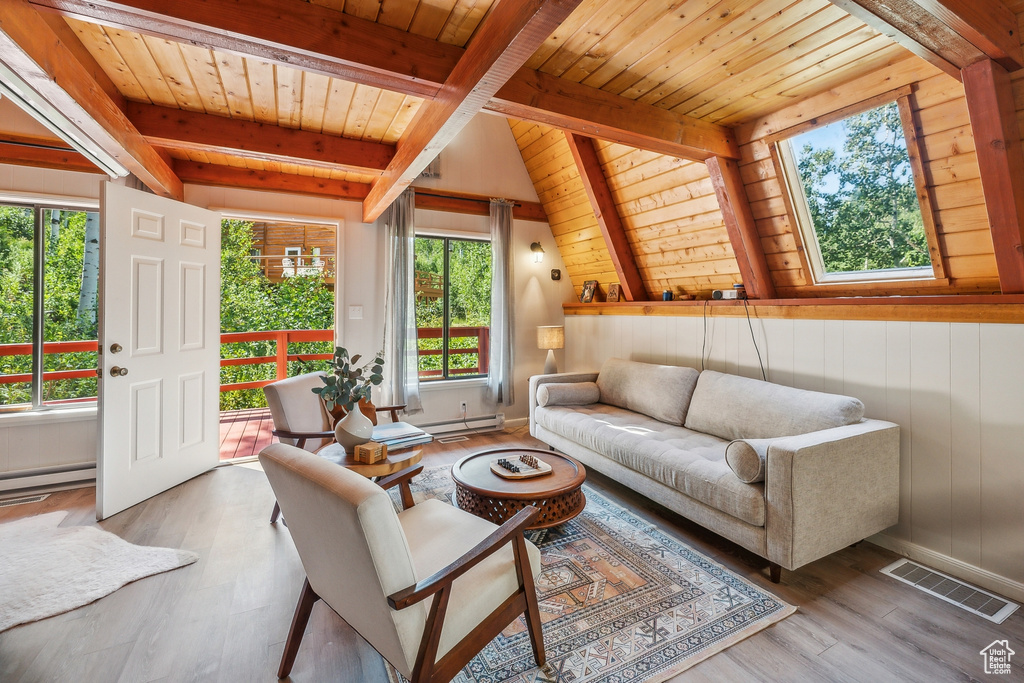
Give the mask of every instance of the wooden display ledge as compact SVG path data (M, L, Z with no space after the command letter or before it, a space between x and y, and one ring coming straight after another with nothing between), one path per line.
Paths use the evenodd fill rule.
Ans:
M1024 295L962 295L958 296L912 296L747 300L750 317L794 319L947 322L986 323L1024 323ZM587 304L577 303L562 304L564 315L680 316L702 317L706 304L708 317L746 317L744 302L735 300L692 301L604 302Z

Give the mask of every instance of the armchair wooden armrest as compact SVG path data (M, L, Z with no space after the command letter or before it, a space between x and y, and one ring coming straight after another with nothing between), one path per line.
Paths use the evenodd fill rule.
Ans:
M296 441L295 445L299 448L304 448L305 442L309 439L327 439L334 442L335 436L334 431L306 432L294 432L286 430L273 429L271 435L281 438L293 439Z
M423 465L414 465L387 476L377 481L377 484L384 489L388 489L398 485L399 487L403 509L411 508L414 504L409 483L411 478L423 471Z
M541 512L532 505L521 510L497 529L483 541L457 560L426 579L414 585L388 596L388 603L393 609L400 610L421 601L443 589L448 587L457 579L517 536L522 537L524 531ZM528 559L517 551L516 556L517 564L526 563ZM524 566L520 568L527 571L529 566Z
M375 411L378 413L386 412L390 413L391 418L393 422L400 422L398 412L406 408L406 404L399 404L401 405L383 406L375 406Z

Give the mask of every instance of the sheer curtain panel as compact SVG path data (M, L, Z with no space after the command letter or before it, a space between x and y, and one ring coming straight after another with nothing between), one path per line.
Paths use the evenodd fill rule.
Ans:
M417 338L414 297L414 189L405 190L394 202L384 215L387 244L387 289L385 311L385 381L382 387L384 404L406 404L405 414L422 412L419 388Z
M490 203L490 222L492 261L491 309L490 314L490 361L486 395L489 401L509 406L514 403L513 379L514 353L514 325L513 320L514 298L514 273L512 240L512 201L493 198Z

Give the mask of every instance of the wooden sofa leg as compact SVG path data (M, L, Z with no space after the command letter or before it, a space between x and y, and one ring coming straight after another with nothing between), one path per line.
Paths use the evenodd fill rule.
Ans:
M780 584L781 578L781 573L782 569L781 566L775 563L770 563L769 566L770 579L772 583Z
M288 677L292 668L313 606L320 598L312 589L307 578L304 582L292 621L278 673L278 679Z
M276 500L275 502L270 521L272 524L277 522L281 514L281 510L278 502Z

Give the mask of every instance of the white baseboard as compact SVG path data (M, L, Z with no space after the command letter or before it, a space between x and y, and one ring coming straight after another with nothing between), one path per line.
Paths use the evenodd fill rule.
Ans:
M0 479L0 492L11 491L19 491L23 489L36 489L41 487L64 486L69 484L82 485L88 485L95 482L96 474L96 467L93 463L70 468L50 468L37 470L18 475L5 473Z
M506 419L504 423L504 429L516 429L522 427L527 426L529 422L529 417L522 417L524 418Z
M917 561L1015 601L1024 602L1024 584L937 552L919 545L883 534L876 534L866 540L910 559Z

